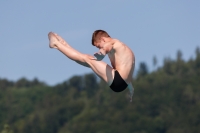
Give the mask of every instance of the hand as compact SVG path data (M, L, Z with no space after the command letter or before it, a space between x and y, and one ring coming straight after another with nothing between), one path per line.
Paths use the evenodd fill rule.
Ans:
M103 59L105 55L104 55L100 52L95 53L94 55L98 61L102 60Z

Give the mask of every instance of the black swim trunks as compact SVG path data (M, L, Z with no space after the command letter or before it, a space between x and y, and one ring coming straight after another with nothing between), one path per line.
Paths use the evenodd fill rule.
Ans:
M115 72L114 79L111 85L110 86L111 89L116 92L120 92L126 89L128 85L123 79L120 75L118 71L116 69Z

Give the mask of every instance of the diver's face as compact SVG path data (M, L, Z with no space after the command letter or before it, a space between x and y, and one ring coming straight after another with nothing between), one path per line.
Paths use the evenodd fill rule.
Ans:
M103 48L103 47L105 43L106 42L102 39L98 40L96 43L95 41L95 46L100 49Z

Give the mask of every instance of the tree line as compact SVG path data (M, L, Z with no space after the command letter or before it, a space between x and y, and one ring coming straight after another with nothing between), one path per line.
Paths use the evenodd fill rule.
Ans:
M105 82L101 80L98 80L95 74L91 73L83 75L76 75L65 81L54 86L50 86L40 81L36 78L31 81L24 78L22 78L15 82L0 78L0 132L3 133L112 133L110 132L120 133L196 133L200 131L200 78L200 50L197 46L195 53L195 57L187 61L183 60L181 50L177 51L177 55L176 59L171 59L170 57L166 57L163 61L163 67L156 67L158 61L154 55L153 59L153 65L155 69L150 72L145 62L141 62L136 76L134 77L132 82L135 89L132 103L129 102L128 93L128 89L120 93L113 92Z

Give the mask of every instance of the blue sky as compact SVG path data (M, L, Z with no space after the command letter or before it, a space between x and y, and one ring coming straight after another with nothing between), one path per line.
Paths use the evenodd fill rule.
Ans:
M75 75L82 75L93 71L88 68L81 66L70 60L60 52L54 49L50 49L48 45L48 39L47 34L51 31L55 32L62 36L70 45L82 53L92 54L99 50L91 45L91 37L94 30L101 29L105 30L109 33L111 37L116 38L127 44L133 51L136 57L136 65L135 72L136 74L140 62L146 62L151 71L153 67L152 60L153 56L156 56L158 60L158 66L162 66L164 57L170 57L175 60L177 50L181 50L183 54L183 58L187 60L192 57L195 57L195 48L200 45L200 0L194 0L190 1L186 0L165 0L161 1L155 0L110 0L92 1L88 0L80 1L75 0L71 1L62 0L54 1L50 0L36 1L18 0L20 1L0 1L0 78L6 78L15 81L23 77L31 80L36 77L40 80L45 82L50 85L54 85L62 82ZM109 64L110 63L107 57L103 60Z

